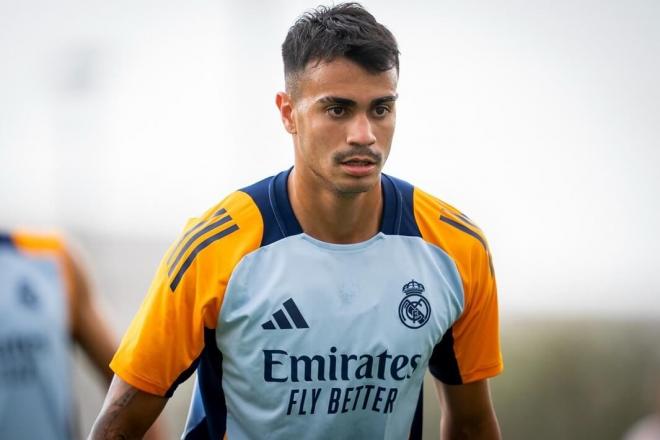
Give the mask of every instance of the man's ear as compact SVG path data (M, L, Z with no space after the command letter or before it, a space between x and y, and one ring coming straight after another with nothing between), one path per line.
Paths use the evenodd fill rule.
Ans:
M293 103L290 96L285 92L278 92L276 96L275 102L278 109L284 126L287 132L291 134L295 134L297 133L295 121L293 117L294 108Z

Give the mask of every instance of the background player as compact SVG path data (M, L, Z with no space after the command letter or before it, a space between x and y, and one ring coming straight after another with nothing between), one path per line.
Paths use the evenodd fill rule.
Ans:
M72 391L70 340L76 341L108 386L113 375L108 365L117 344L94 299L88 277L80 260L59 235L19 231L11 233L0 232L0 439L70 439L80 437L76 427Z
M392 34L356 3L320 8L300 18L290 30L283 47L287 91L278 93L276 101L285 129L293 136L295 167L236 192L191 223L164 258L145 302L129 329L111 365L116 374L92 433L92 438L139 437L159 413L178 384L197 370L197 383L185 435L190 438L289 438L303 435L312 438L419 438L419 392L427 364L436 378L443 411L442 428L444 438L499 438L499 427L491 404L487 379L501 371L495 281L487 245L480 230L460 212L407 183L381 174L394 135L398 74L398 50Z
M72 438L74 433L72 407L71 365L69 343L72 338L81 346L95 368L109 384L112 374L107 364L115 348L114 340L91 295L88 281L80 265L58 236L23 232L0 234L0 358L1 373L0 400L2 407L0 425L0 438L42 438L65 439Z

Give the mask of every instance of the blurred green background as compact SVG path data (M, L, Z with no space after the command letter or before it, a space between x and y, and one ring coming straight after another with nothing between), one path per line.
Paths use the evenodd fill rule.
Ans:
M546 317L507 319L502 326L502 339L505 371L491 382L491 388L504 439L521 440L529 439L548 440L620 439L635 421L652 411L655 387L660 376L660 320L627 321L619 319L593 318L583 317L563 320ZM438 439L438 425L432 421L439 417L434 389L427 379L425 391L425 439Z

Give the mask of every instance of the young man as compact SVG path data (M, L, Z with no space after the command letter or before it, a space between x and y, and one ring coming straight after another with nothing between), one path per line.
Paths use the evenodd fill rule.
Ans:
M436 378L443 414L441 425L444 438L499 439L499 430L490 399L487 379L501 371L495 279L486 243L480 230L460 212L406 182L381 174L394 135L398 76L398 48L391 33L358 4L345 4L304 14L289 31L283 46L286 87L275 99L285 128L292 136L295 154L294 167L232 194L190 225L164 258L150 290L111 365L116 375L92 434L92 438L139 437L159 413L176 386L196 371L196 385L184 437L244 439L283 438L372 438L397 439L421 437L421 387L427 365Z

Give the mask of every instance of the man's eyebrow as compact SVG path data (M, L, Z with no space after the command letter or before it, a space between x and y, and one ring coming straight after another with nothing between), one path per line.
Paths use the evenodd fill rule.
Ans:
M335 96L327 96L320 98L317 102L324 105L335 104L346 106L355 106L358 104L354 101L346 98L337 97Z
M396 101L398 98L398 94L396 95L391 95L378 98L374 99L371 104L373 105L377 105L385 103L392 102Z
M333 104L345 106L349 107L353 107L357 105L357 103L351 99L334 96L327 96L320 98L317 102L322 105L329 105ZM377 98L371 101L372 106L395 101L398 99L398 95L389 95Z

